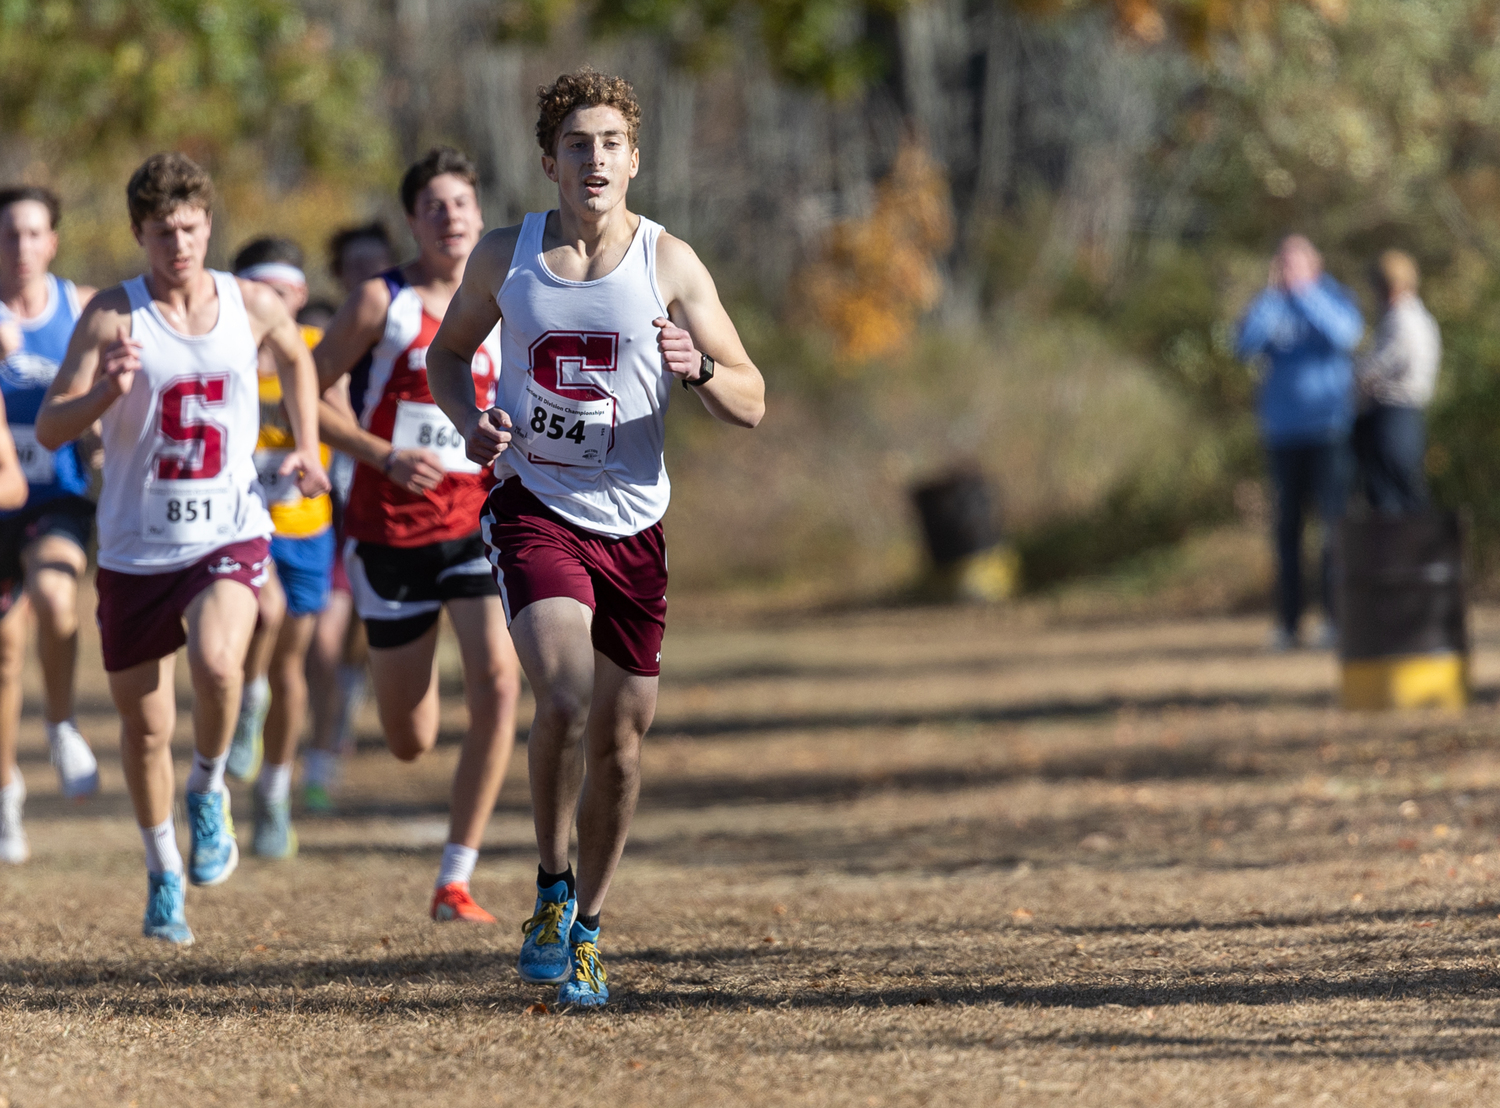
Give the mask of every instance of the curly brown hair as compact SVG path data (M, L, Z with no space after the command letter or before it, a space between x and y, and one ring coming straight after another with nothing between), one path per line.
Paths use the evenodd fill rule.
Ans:
M555 155L560 129L571 112L582 107L605 106L616 108L624 118L627 126L627 137L631 147L636 148L641 117L641 108L630 83L621 77L602 74L587 65L573 73L560 76L551 86L539 86L538 91L539 117L536 126L536 137L545 155Z
M205 213L211 213L214 197L212 182L208 172L183 153L155 153L132 174L127 186L127 201L132 224L138 228L148 220L167 217L181 205L199 206Z

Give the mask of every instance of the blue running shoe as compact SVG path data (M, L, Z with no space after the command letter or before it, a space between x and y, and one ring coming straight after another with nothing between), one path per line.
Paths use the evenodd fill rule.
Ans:
M252 781L258 773L263 759L263 730L269 707L269 692L262 682L256 681L245 686L226 765L227 774L241 781Z
M519 974L525 982L550 984L563 982L568 976L570 966L567 943L563 940L569 933L577 914L577 900L568 894L566 881L559 881L548 888L539 888L534 915L522 927L524 939L518 959Z
M598 948L599 929L590 930L575 919L570 929L568 945L569 949L570 975L561 985L558 998L559 1005L573 1005L583 1007L603 1007L608 1001L607 975Z
M143 935L186 946L194 943L194 937L185 920L184 905L184 891L181 875L176 873L148 874L149 884L148 902L143 925Z
M187 792L186 797L189 818L191 842L188 875L193 885L212 886L224 882L237 867L239 856L227 790L211 793Z
M290 818L290 798L268 803L257 789L254 793L252 851L258 857L283 860L294 858L298 849L298 840Z

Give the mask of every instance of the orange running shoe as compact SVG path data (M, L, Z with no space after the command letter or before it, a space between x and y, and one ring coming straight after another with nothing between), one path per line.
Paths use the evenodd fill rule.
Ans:
M456 920L477 923L495 923L496 919L476 903L470 894L467 882L452 882L435 890L431 908L431 918L441 922Z

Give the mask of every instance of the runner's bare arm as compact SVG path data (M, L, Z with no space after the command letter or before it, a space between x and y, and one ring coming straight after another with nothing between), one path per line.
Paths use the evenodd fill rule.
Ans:
M0 510L14 510L25 505L29 492L28 482L21 467L14 442L7 425L0 437ZM4 423L4 400L0 397L0 423Z
M483 238L467 260L463 281L451 302L441 326L427 352L427 379L434 399L464 437L469 460L488 468L510 443L512 423L508 414L498 407L482 412L475 405L471 362L476 351L501 318L496 298L509 270L519 232L519 226L492 231Z
M75 285L75 290L78 300L80 308L86 307L88 303L99 291L96 287L84 285Z
M135 371L140 368L140 342L130 336L131 327L129 299L123 288L115 287L93 297L76 325L63 362L41 405L34 427L39 444L55 450L85 433L119 397L130 391Z
M319 432L328 445L378 470L408 492L419 493L435 489L445 476L435 456L425 451L395 451L389 442L361 428L346 400L343 406L328 403L326 397L382 339L392 296L384 280L376 278L363 283L351 293L330 322L312 355L318 371L318 385L326 398L319 408Z
M347 401L347 390L343 405L328 403L329 391L346 380L349 373L382 339L391 302L390 290L383 279L375 278L362 283L344 301L312 354L318 370L318 382L325 398L319 409L320 435L330 446L380 471L410 493L429 491L440 483L444 474L434 459L419 452L395 451L389 442L361 428Z
M308 498L326 494L332 487L322 467L318 436L319 393L316 368L298 327L280 297L268 286L260 282L239 280L252 330L262 348L269 350L275 363L282 393L296 448L288 454L279 471L283 475L296 474L299 491Z
M384 334L387 316L392 300L389 288L382 278L374 278L364 282L350 293L330 321L313 353L318 372L320 391L328 388L341 377L347 375L380 341Z
M755 427L764 415L764 381L745 349L717 293L712 277L694 251L683 241L665 233L659 237L657 251L657 283L667 304L670 318L653 321L660 328L658 341L665 371L690 382L697 379L703 352L716 363L712 380L695 389L708 411L722 421L745 427Z

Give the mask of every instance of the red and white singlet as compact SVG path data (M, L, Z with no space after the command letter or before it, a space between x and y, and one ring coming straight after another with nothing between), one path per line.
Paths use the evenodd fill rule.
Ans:
M515 423L513 444L496 460L495 471L500 480L517 474L525 488L563 519L587 530L613 537L635 535L656 523L666 512L671 491L664 464L664 419L674 379L663 369L654 319L668 315L656 281L656 243L664 228L643 216L623 259L609 275L587 282L565 280L548 271L541 255L547 212L525 215L509 271L496 298L502 314L500 404Z
M254 452L260 428L257 349L239 285L233 275L210 270L218 295L218 317L212 330L202 335L185 335L171 328L150 296L143 276L124 282L131 309L131 336L142 344L140 363L129 392L117 399L101 418L105 464L97 515L100 565L115 571L139 574L168 572L191 565L220 547L272 534L272 523L257 486Z
M414 547L453 540L475 532L492 478L467 458L465 441L431 396L426 375L426 351L442 322L426 311L419 296L396 270L382 275L393 292L384 334L372 352L367 381L358 392L362 401L360 416L363 428L401 449L422 447L438 455L447 475L435 489L423 494L408 493L377 469L363 463L357 466L345 512L345 533L349 538L393 547ZM498 334L492 331L471 360L477 406L485 410L493 405L499 363Z

